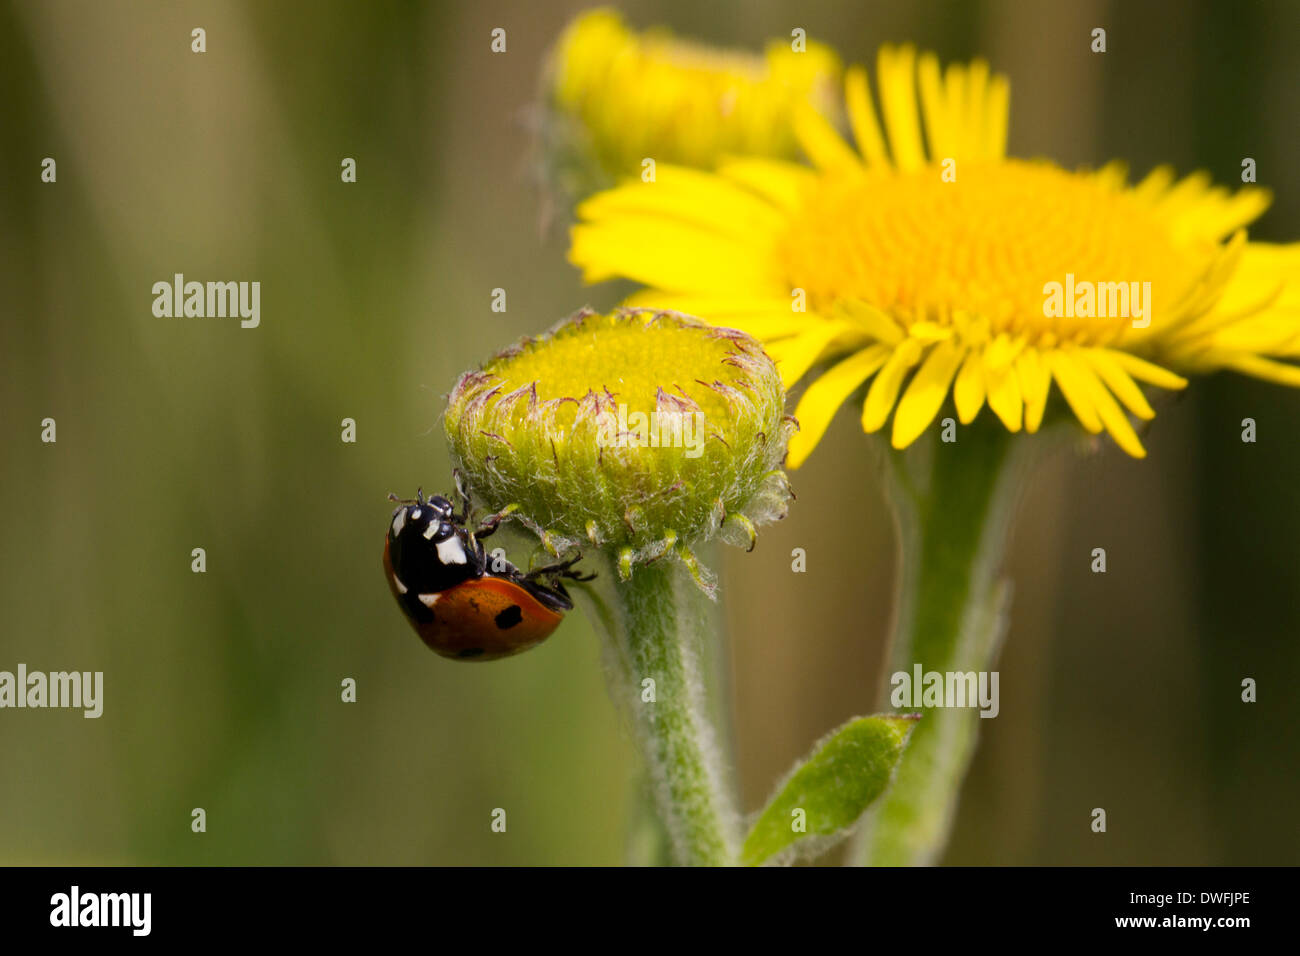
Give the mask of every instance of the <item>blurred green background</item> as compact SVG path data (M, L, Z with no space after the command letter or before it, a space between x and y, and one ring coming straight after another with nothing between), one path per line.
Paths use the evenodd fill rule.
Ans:
M31 3L0 4L4 128L0 196L0 668L103 670L106 702L99 721L72 711L0 710L0 863L618 864L635 768L630 740L605 691L596 639L576 614L540 649L497 665L459 666L428 653L394 607L379 571L388 493L449 486L438 413L456 375L494 350L587 304L609 308L618 290L581 287L558 228L544 228L530 152L529 113L544 52L580 3ZM1001 673L1001 716L985 725L946 861L953 863L1295 863L1300 857L1298 583L1300 393L1220 375L1160 410L1141 463L1108 446L1095 457L1063 457L1038 472L1023 507L1009 564L1017 590ZM621 3L630 22L754 49L799 25L852 60L872 62L879 42L911 40L949 59L985 55L1012 79L1011 151L1079 165L1126 157L1137 176L1162 161L1233 184L1247 155L1277 198L1254 238L1299 239L1300 4L1240 2L715 3ZM740 774L747 811L758 809L776 778L829 727L873 707L891 608L894 544L871 450L847 412L794 482L799 501L752 553L723 556ZM150 286L179 272L194 280L260 280L262 327L243 331L235 320L155 319ZM1109 574L1089 573L1091 548L1107 548ZM489 31L507 28L508 54L489 53ZM1259 703L1239 702L1244 676L1259 680ZM1110 832L1091 834L1089 812L1105 806ZM1109 31L1105 55L1088 52L1093 26ZM807 549L808 574L790 573L791 548ZM1259 443L1240 442L1241 418L1257 419ZM358 183L340 183L341 158L357 159ZM57 159L58 184L39 182L43 157ZM58 444L41 444L40 421L57 419ZM190 832L191 808L206 808L207 834ZM342 678L358 681L358 703L340 702ZM507 834L489 831L494 807L507 808ZM193 547L207 549L207 574L190 572ZM193 27L207 29L207 53L190 53ZM508 313L489 310L494 287L508 290ZM340 442L342 418L357 420L357 444Z

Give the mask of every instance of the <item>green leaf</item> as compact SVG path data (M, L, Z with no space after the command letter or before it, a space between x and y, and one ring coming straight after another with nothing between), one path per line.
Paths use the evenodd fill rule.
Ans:
M792 770L758 818L745 841L740 862L746 865L759 865L800 841L821 836L818 846L823 849L829 836L847 831L886 788L909 735L919 715L886 715L853 719L818 742L809 758Z

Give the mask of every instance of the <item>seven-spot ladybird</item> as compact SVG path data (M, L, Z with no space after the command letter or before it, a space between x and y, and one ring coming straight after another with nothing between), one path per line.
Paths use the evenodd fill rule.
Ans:
M421 491L413 501L389 497L398 502L384 544L384 571L393 595L425 644L440 655L460 660L490 660L517 654L534 646L550 635L573 604L559 579L588 580L595 575L583 576L571 570L578 557L525 573L502 559L489 560L480 541L495 531L503 515L493 515L472 532L466 526L468 507L459 516L448 498L436 495L425 500Z

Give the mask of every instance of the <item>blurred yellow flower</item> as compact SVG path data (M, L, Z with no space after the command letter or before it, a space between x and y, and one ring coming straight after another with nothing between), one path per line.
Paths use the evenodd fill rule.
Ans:
M1187 385L1181 374L1227 369L1300 387L1300 368L1276 360L1300 357L1300 246L1247 243L1244 228L1268 207L1269 192L1249 186L1231 194L1200 172L1177 181L1166 167L1129 186L1123 164L1074 173L1048 162L1005 157L1010 87L982 61L941 69L934 55L885 46L878 57L879 114L873 106L864 69L847 71L844 98L858 152L815 110L800 109L792 125L813 168L763 157L728 161L714 173L660 167L655 184L635 182L594 196L579 207L569 256L590 283L621 276L650 286L628 303L673 309L741 329L764 341L789 387L816 366L834 362L808 386L796 410L803 429L791 442L789 465L800 465L823 435L838 407L868 381L861 422L868 433L881 429L892 414L893 447L907 447L931 424L951 392L959 421L969 424L986 403L1009 431L1038 431L1054 383L1078 421L1092 434L1105 430L1133 457L1146 455L1128 416L1155 417L1139 383L1175 390Z
M710 47L676 38L664 30L633 33L615 11L600 8L583 14L570 23L551 56L547 81L553 120L566 128L549 136L597 164L606 182L642 174L643 159L708 168L729 154L794 158L800 153L791 120L797 108L809 104L826 113L835 109L841 72L838 56L827 47L800 39L771 42L762 56Z

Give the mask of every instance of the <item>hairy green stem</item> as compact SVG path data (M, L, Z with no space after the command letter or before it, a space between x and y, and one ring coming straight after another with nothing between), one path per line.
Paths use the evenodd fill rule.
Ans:
M638 867L656 867L673 865L673 850L663 822L659 815L653 786L643 768L636 774L625 840L626 858L628 865Z
M612 691L618 703L628 705L660 819L672 845L674 862L684 865L729 865L735 863L738 845L738 819L720 756L718 736L709 719L702 659L710 603L678 561L664 559L637 567L628 581L620 580L615 558L602 554L596 584L583 590L594 623L604 633L611 658Z
M887 468L901 551L900 592L890 664L885 674L884 707L892 707L890 677L899 671L912 675L917 664L926 672L978 672L991 670L1004 631L1009 585L997 578L1012 515L1028 462L1049 440L1044 436L1012 436L994 422L962 430L958 443L943 443L932 439L905 453L890 452ZM926 865L936 862L946 843L962 783L974 750L980 722L979 709L971 707L920 708L923 715L901 760L894 783L864 821L851 846L850 861L862 865Z

